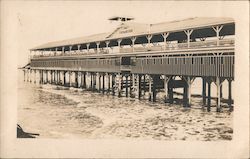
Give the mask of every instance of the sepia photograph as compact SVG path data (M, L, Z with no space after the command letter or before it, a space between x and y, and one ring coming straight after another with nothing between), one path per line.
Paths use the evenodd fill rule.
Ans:
M5 157L57 157L80 157L117 158L151 157L190 158L194 157L205 158L215 158L249 157L249 6L249 2L203 1L116 1L1 1L1 71L1 109L1 154ZM75 144L74 155L67 153ZM8 136L12 142L6 144ZM194 148L189 150L189 145ZM239 145L237 149L231 150ZM179 151L183 147L184 151Z

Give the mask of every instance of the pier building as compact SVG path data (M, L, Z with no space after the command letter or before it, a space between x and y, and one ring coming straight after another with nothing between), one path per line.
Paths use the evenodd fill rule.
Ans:
M211 85L216 84L216 110L221 112L222 83L228 80L228 97L227 102L231 111L233 107L232 92L232 81L234 81L235 48L234 46L235 24L234 20L230 18L212 17L198 17L153 24L143 24L132 22L133 18L119 17L113 17L108 20L120 20L120 25L111 32L47 43L30 49L30 63L24 67L24 72L25 80L31 82L36 82L39 78L39 83L43 84L48 83L70 87L81 88L119 96L133 97L141 99L147 93L148 99L154 103L157 99L157 92L164 89L165 97L164 102L169 103L174 103L174 88L183 88L183 97L182 101L184 106L188 107L192 106L191 96L192 92L191 87L196 78L202 78L202 88L201 92L203 101L203 107L210 111L211 107Z

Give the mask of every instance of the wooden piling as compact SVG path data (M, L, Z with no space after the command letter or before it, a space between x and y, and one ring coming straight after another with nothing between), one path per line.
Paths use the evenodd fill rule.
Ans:
M204 76L202 79L202 92L203 106L207 105L206 104L206 79Z
M233 110L232 103L232 79L228 79L228 100L229 110L232 111Z
M115 74L111 74L111 76L112 82L111 80L112 84L112 94L114 97L115 93Z
M128 75L127 74L125 75L126 81L126 87L125 85L126 89L126 97L128 97Z
M153 100L151 101L156 102L156 87L157 81L156 77L153 76L153 86L152 90L153 96Z
M102 77L102 85L103 83L102 88L102 92L104 95L105 91L105 72Z
M221 103L220 90L221 87L219 86L221 85L220 78L218 77L216 77L216 81L217 93L217 100L216 104L217 102L216 111L219 112L221 111Z
M207 111L210 112L211 108L211 82L209 79L207 82L208 86L208 90L207 101Z
M141 94L142 96L141 91L141 79L142 75L139 74L138 77L139 78L138 81L138 99L141 99Z
M152 81L150 75L149 77L149 101L151 101L152 91Z

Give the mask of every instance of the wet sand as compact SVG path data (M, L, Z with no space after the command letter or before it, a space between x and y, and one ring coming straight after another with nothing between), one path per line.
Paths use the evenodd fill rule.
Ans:
M174 104L170 105L162 102L152 103L147 100L145 95L145 100L140 100L133 98L127 98L125 97L119 98L115 96L90 92L72 88L68 90L62 87L47 85L39 86L34 84L26 83L19 90L18 122L26 131L40 134L39 138L67 138L90 139L115 139L160 140L174 140L205 141L231 140L233 135L233 113L228 111L228 108L224 108L222 113L215 113L215 107L212 107L211 112L207 112L201 108L202 98L192 98L192 108L185 108L180 104ZM163 94L159 93L157 96L160 102ZM211 104L215 104L214 100Z

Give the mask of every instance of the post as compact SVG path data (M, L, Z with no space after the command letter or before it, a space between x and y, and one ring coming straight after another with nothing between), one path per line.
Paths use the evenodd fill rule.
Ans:
M160 34L163 36L164 40L164 50L166 50L167 38L169 36L169 32L167 33Z
M71 76L72 72L69 71L68 74L69 72L69 87L72 85L71 80Z
M219 42L220 38L219 39L221 29L223 28L223 25L220 26L212 27L215 32L216 32L217 42L217 46L219 46Z
M219 112L221 111L221 107L220 102L221 101L220 94L220 84L221 86L220 78L218 77L216 77L216 81L217 91L217 107L216 111Z
M50 82L48 82L52 84L53 82L53 72L54 71L50 70Z
M202 80L202 94L203 102L203 106L205 106L206 102L206 77L203 77Z
M105 74L103 74L103 78L102 81L103 79L102 85L103 83L102 92L104 95L105 91Z
M139 73L138 78L138 99L141 99L141 77L142 77Z
M106 45L106 47L107 53L109 49L108 48L110 41L105 41Z
M115 74L110 75L112 76L112 94L114 97L115 93Z
M232 79L228 79L228 100L229 110L232 111L233 110L232 103Z
M152 80L150 75L149 77L149 101L151 101L152 89L151 91L152 87Z
M126 97L128 97L128 75L127 74L125 75L126 81Z
M101 75L102 74L98 73L98 82L99 92L101 92Z
M164 83L165 97L164 102L167 103L168 99L168 80L166 75L164 75Z
M120 73L118 76L118 97L121 97L121 79L122 77Z
M66 71L63 71L63 83L65 87L66 85Z
M132 52L134 52L134 48L136 37L132 37L131 39L132 43Z
M75 88L78 88L78 73L79 72L75 71Z
M156 82L157 84L156 78L157 77L153 76L153 90L152 88L153 94L153 102L156 102L156 92L157 94L156 89Z
M148 35L146 36L148 43L148 48L150 46L150 42L151 42L152 35Z
M223 94L222 83L220 86L220 98L223 98Z
M110 91L110 74L107 74L108 78L108 88L107 92L109 93Z
M187 93L187 99L188 97L187 102L188 100L187 106L189 106L190 108L191 104L191 87L192 83L191 78L189 75L187 78L187 90L188 88Z
M86 72L84 72L83 81L83 88L86 88Z
M96 42L97 49L96 47L97 51L97 54L101 53L100 52L99 45L100 47L100 42Z
M190 47L190 37L193 31L192 29L190 30L184 30L184 31L187 36L187 40L188 48Z
M143 82L143 90L145 96L146 90L146 75L144 75Z
M89 48L90 44L88 44L90 43L86 44L87 50L88 54L89 52Z
M185 83L183 90L183 105L184 107L188 107L188 83Z
M91 72L90 74L90 78L91 78L90 84L90 88L93 92L93 76Z
M172 83L173 85L172 80L174 79L170 78L170 82L171 81L169 85L168 83L168 89L169 103L172 104L173 104L173 87Z
M48 70L46 70L46 85L48 82Z
M209 80L207 81L208 87L208 92L207 105L207 111L210 112L211 108L210 110L211 104L211 81Z

